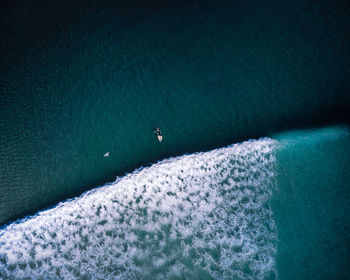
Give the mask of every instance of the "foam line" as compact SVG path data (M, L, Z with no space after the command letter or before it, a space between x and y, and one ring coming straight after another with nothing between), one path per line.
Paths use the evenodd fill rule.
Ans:
M208 277L218 279L263 279L276 273L274 256L276 251L276 229L269 203L274 183L274 149L276 141L265 138L260 140L250 141L203 153L199 153L168 159L123 177L113 183L88 192L78 198L60 204L56 207L39 213L35 216L17 223L12 224L0 231L0 274L1 278L64 279L192 279Z

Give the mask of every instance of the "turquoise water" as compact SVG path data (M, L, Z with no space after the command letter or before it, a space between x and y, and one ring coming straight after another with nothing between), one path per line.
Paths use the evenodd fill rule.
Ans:
M148 168L140 169L111 183L31 217L8 226L0 231L0 275L5 278L21 278L30 276L36 279L194 279L347 279L350 274L347 264L350 251L349 242L349 204L350 131L344 127L331 127L322 129L290 132L266 138L241 143L203 153L197 153L164 160Z
M350 166L350 137L349 130L337 127L318 130L290 132L276 136L281 145L277 153L278 171L278 187L273 196L272 207L278 231L279 238L276 262L279 273L280 279L346 279L350 277L349 258L350 194L349 190L350 182L349 174Z
M191 1L171 3L129 1L114 3L108 1L88 2L82 5L69 1L44 3L14 2L3 4L0 19L2 48L0 54L0 269L0 277L86 278L211 279L311 279L348 278L349 248L349 134L348 130L350 101L349 88L350 8L346 1L298 1L288 2L266 1L259 3L248 1ZM154 127L161 127L165 140L160 144L153 134ZM58 203L74 197L71 202ZM86 190L92 191L78 198ZM37 213L24 220L16 220ZM102 156L110 151L110 157Z

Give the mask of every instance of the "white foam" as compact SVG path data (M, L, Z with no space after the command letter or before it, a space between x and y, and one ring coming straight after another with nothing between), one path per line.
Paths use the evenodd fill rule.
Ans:
M10 225L0 231L0 276L4 278L69 279L79 278L92 279L140 279L199 278L208 277L218 279L263 279L272 274L276 275L274 258L276 238L276 229L268 203L274 182L274 157L273 150L276 142L270 139L261 139L242 143L204 153L192 154L166 160L128 175L111 184L91 191L74 200L65 202L52 209L44 211L29 219Z

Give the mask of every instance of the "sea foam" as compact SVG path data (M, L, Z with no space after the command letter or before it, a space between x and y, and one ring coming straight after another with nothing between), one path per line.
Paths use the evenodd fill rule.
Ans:
M265 138L259 140L246 142L207 152L188 155L168 159L120 178L115 182L90 191L75 199L61 203L54 208L40 212L34 216L10 225L0 231L0 276L5 279L19 278L40 279L253 279L277 278L274 258L276 251L277 233L269 203L274 185L274 168L275 164L274 149L276 141Z

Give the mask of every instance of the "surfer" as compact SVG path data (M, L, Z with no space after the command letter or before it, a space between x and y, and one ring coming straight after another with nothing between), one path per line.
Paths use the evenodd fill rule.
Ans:
M162 135L160 129L161 128L156 128L154 132L156 134L159 141L160 142L162 142Z

